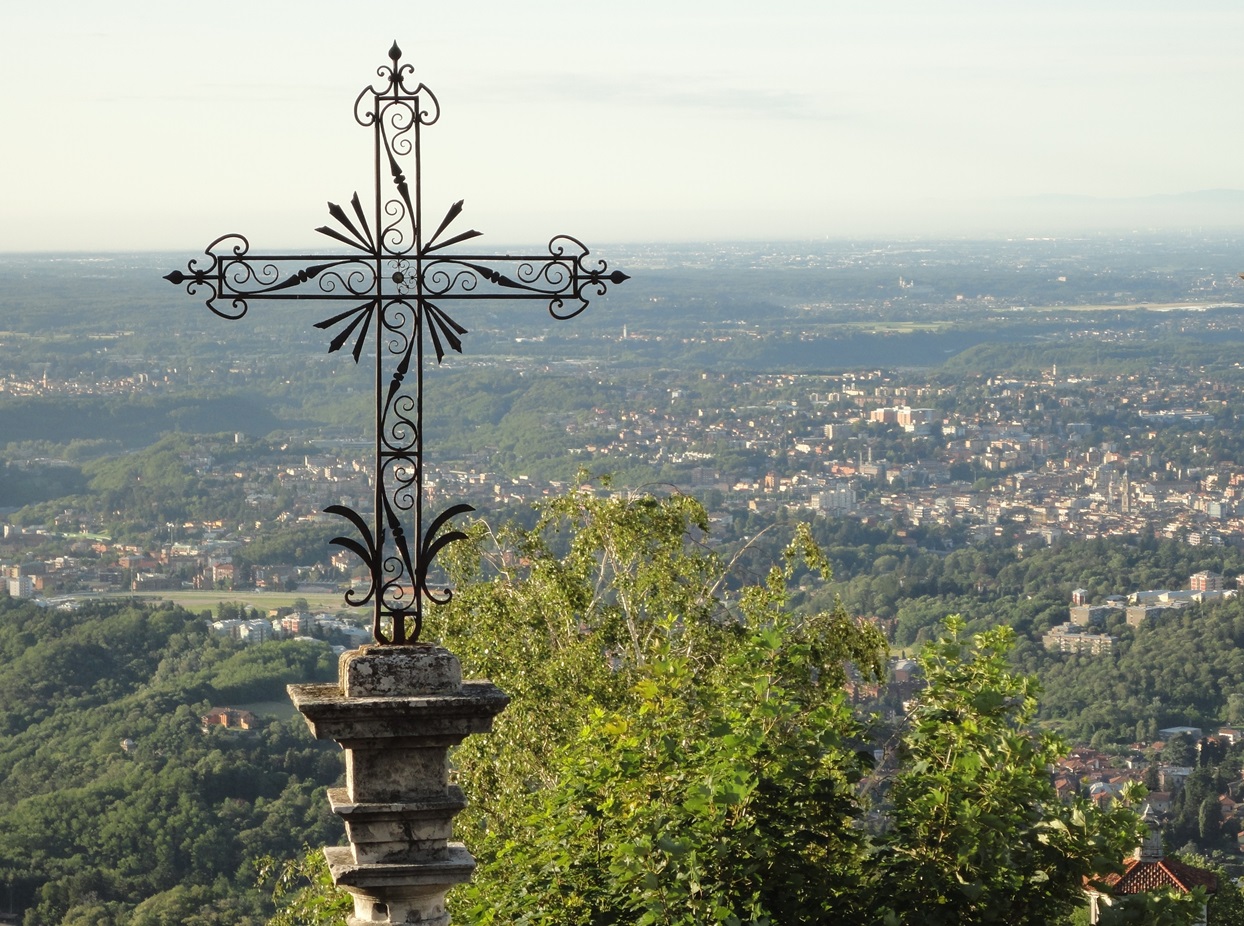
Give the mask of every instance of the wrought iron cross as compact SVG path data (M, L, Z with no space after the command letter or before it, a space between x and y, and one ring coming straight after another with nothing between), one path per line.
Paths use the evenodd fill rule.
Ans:
M462 201L453 204L430 235L424 227L419 147L423 128L437 122L440 112L436 97L421 82L411 90L406 83L414 67L400 63L401 52L395 42L389 53L391 63L378 68L379 86L366 86L355 100L355 121L374 130L374 194L367 207L355 192L348 209L330 202L328 210L335 223L315 230L352 249L344 254L251 254L245 236L226 234L206 246L206 267L196 258L164 278L193 294L207 290L206 307L227 320L244 317L251 301L299 299L328 302L334 313L314 326L335 332L328 349L332 353L348 345L357 364L370 340L375 356L375 461L374 512L371 525L360 513L339 504L324 509L351 522L359 536L335 538L330 542L358 554L369 571L370 583L364 594L352 589L344 595L347 605L374 608L373 634L378 643L399 644L417 642L422 628L424 599L444 604L452 590L428 588L428 568L444 546L465 536L460 530L446 530L452 517L475 510L467 504L454 504L424 523L423 372L425 345L429 340L439 365L448 348L460 353L466 328L445 309L446 304L485 299L542 300L556 319L570 319L586 309L590 296L604 294L609 283L619 284L629 277L599 261L587 262L589 250L574 237L554 236L545 255L495 255L446 251L482 234L474 229L452 234L449 228L462 211ZM392 623L389 637L383 632L386 619Z

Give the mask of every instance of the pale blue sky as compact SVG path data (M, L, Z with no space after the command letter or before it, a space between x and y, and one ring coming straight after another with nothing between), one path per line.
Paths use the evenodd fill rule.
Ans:
M1244 189L1244 4L1237 0L1162 2L892 0L888 2L677 0L474 2L267 0L227 5L161 0L68 0L47 4L5 2L0 12L0 117L5 139L0 170L0 250L198 249L220 233L242 231L257 248L319 244L311 229L325 220L324 202L369 189L369 133L352 122L352 103L395 39L442 104L442 120L425 135L425 189L431 211L464 197L467 222L497 243L536 242L567 232L592 243L646 240L808 238L1007 231L1035 235L1118 216L1102 204L1054 205L1026 198L1053 194L1124 199L1211 189ZM1138 226L1172 221L1174 213L1139 202L1120 213ZM1233 220L1223 210L1190 211L1186 220L1211 224Z

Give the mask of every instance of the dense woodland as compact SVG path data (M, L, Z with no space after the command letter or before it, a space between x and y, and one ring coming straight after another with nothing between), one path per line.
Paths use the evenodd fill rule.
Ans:
M283 699L287 682L335 677L335 662L326 646L285 641L244 648L209 633L204 618L179 609L119 602L89 605L71 612L46 609L0 596L0 871L7 895L2 901L25 913L26 924L243 926L265 922L269 909L266 889L260 885L259 866L264 857L288 858L305 845L337 841L342 827L328 811L324 789L342 774L337 749L314 742L300 719L281 709L281 719L261 708L259 731L203 730L200 719L212 706L244 706Z

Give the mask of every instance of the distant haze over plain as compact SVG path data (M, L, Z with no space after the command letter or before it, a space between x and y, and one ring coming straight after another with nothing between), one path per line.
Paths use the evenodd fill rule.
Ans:
M882 236L914 234L924 237L953 236L1031 236L1183 230L1244 229L1244 190L1223 189L1131 197L1101 197L1085 195L1052 194L1010 197L990 202L931 203L899 205L871 210L871 214L856 216L856 226Z
M991 201L914 199L902 202L849 203L811 215L755 210L745 217L726 208L707 208L691 214L640 213L603 206L595 211L532 209L514 214L494 209L492 226L501 234L488 233L489 246L502 250L543 246L554 234L569 233L584 240L593 251L612 244L664 242L859 240L1031 237L1067 237L1126 234L1244 232L1244 190L1209 190L1184 193L1119 198L1056 194L1004 198ZM227 231L245 234L254 249L338 251L341 245L313 233L312 226L328 219L306 208L304 229L294 229L289 218L257 213L241 220L207 209L193 223L204 228L197 241L182 235L156 241L144 236L114 238L81 234L0 236L0 253L49 252L186 251L192 258L216 235Z

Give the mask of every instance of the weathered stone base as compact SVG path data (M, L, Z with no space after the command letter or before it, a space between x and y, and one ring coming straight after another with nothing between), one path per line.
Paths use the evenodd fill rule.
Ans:
M508 697L488 681L462 681L458 660L444 648L426 645L365 647L342 655L338 685L289 686L289 694L317 738L334 738L346 751L346 787L329 791L331 808L344 819L350 846L323 849L335 884L353 894L354 912L348 926L448 926L450 920L443 898L450 887L469 880L476 861L461 843L450 842L453 817L467 805L462 790L449 783L448 749L473 733L490 731L493 718L508 704Z

